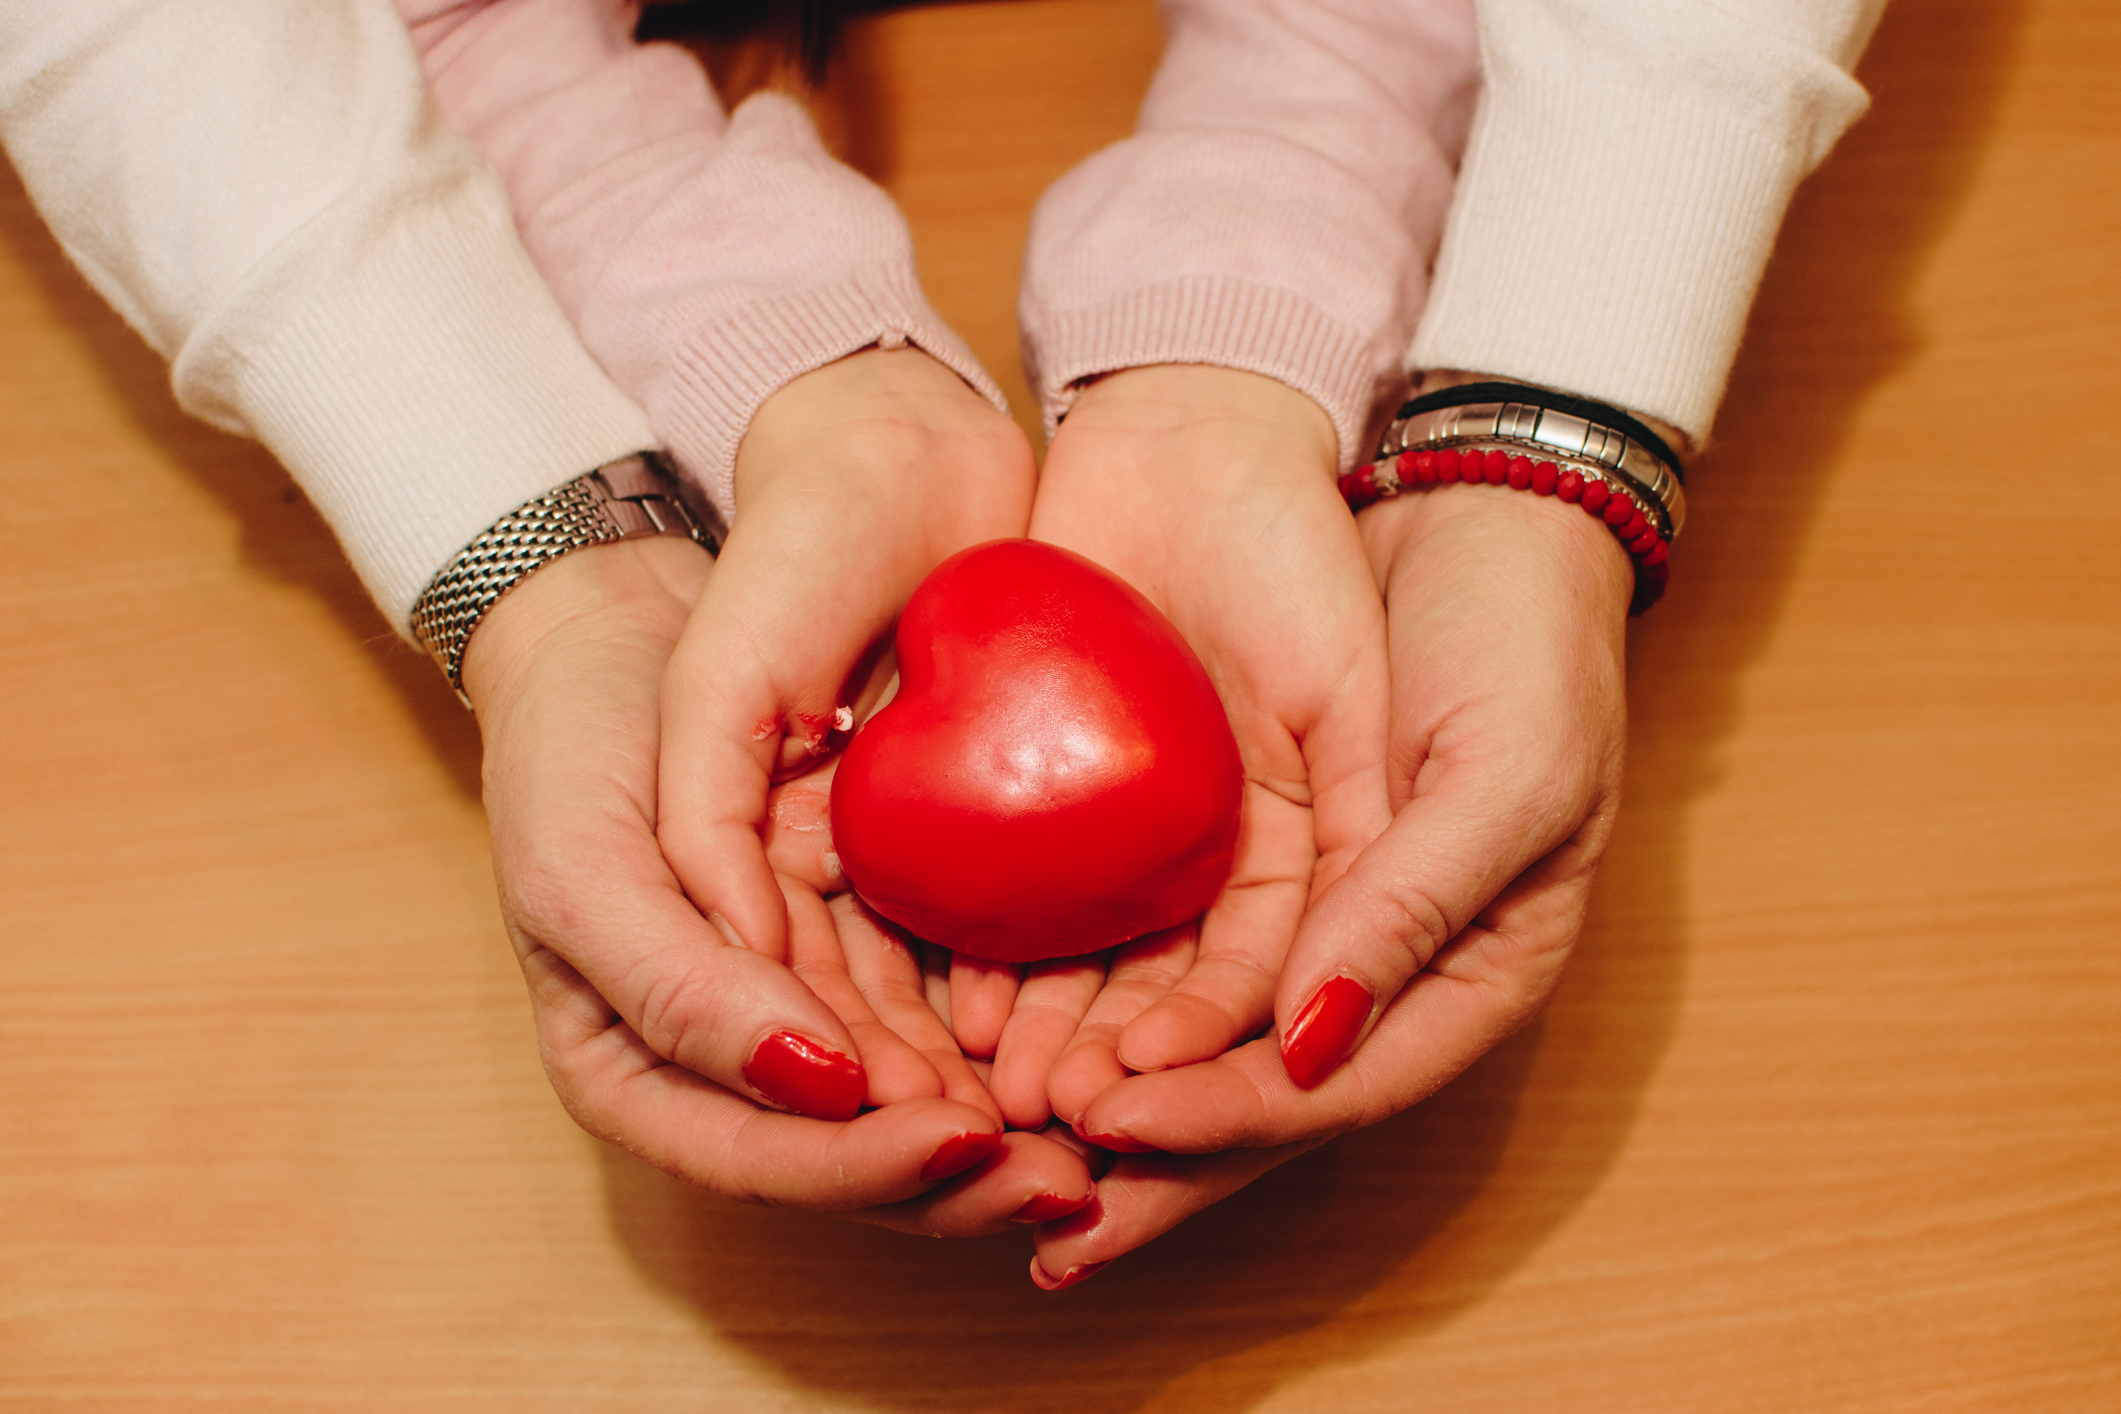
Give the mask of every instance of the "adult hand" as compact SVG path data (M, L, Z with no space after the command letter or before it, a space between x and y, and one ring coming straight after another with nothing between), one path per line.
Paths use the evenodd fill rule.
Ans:
M584 1128L679 1176L734 1198L827 1209L922 1232L982 1232L1002 1226L1022 1208L1039 1217L1087 1197L1088 1176L1076 1154L1033 1136L1002 1136L998 1118L976 1084L940 1074L920 1052L936 1046L898 999L920 985L877 939L840 925L806 882L819 864L803 858L799 831L774 847L787 872L768 871L778 901L795 916L785 954L817 990L776 959L731 943L693 908L656 845L659 691L675 643L714 569L698 546L664 537L579 550L539 570L501 599L470 639L464 677L486 740L485 786L503 914L528 982L545 1066L565 1106ZM910 1032L893 1053L876 1022ZM883 1107L848 1121L864 1098ZM834 1118L781 1113L769 1102ZM871 1074L855 1058L878 1057Z
M1457 485L1381 502L1360 517L1364 544L1387 602L1393 696L1388 740L1393 822L1313 904L1281 971L1275 1007L1279 1031L1205 1063L1121 1079L1088 1104L1083 1128L1167 1153L1126 1154L1100 1182L1097 1206L1041 1229L1033 1276L1048 1286L1079 1278L1324 1138L1380 1119L1424 1098L1531 1017L1550 995L1584 920L1591 880L1617 813L1625 731L1624 627L1633 569L1607 529L1572 506L1497 487Z
M1382 743L1388 691L1382 608L1356 529L1335 488L1335 439L1327 416L1308 398L1267 377L1209 366L1159 366L1116 372L1082 391L1048 454L1031 525L1032 536L1078 551L1121 575L1160 607L1199 654L1226 707L1247 775L1233 876L1197 926L1173 930L1116 950L1109 973L1097 958L1039 965L1028 969L1000 1040L992 1086L1010 1123L1032 1128L1052 1112L1092 1142L1116 1147L1124 1137L1083 1116L1093 1098L1131 1072L1149 1072L1209 1059L1266 1026L1286 954L1309 899L1335 878L1388 822Z

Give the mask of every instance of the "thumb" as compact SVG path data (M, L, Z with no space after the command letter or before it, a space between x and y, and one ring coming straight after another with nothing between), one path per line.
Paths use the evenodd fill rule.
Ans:
M1276 1018L1284 1065L1295 1084L1308 1090L1322 1082L1350 1055L1383 1009L1422 968L1525 870L1571 837L1590 811L1588 782L1576 788L1556 779L1555 763L1508 751L1486 760L1427 764L1442 768L1313 906L1300 926L1277 989Z
M864 583L818 567L819 557L783 537L772 506L764 506L730 541L679 642L664 679L657 834L665 856L695 905L754 951L785 958L787 922L761 830L769 828L769 793L776 780L824 758L852 725L850 696L877 663L876 649L891 621L896 586L881 574ZM799 791L789 810L809 800ZM791 829L815 822L789 820Z

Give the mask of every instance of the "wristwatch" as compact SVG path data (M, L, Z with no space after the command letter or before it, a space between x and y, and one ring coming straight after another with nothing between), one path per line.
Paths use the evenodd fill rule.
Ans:
M683 485L654 453L644 452L599 467L512 511L471 542L431 581L413 607L411 625L416 638L441 667L460 699L471 706L462 685L462 662L468 639L495 602L531 573L567 553L587 546L658 535L683 535L713 551L719 548L709 515L689 505Z

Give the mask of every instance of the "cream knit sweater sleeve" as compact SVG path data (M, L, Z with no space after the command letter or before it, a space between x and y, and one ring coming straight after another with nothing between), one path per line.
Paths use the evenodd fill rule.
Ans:
M331 523L367 586L401 632L420 590L464 544L509 510L596 465L653 444L644 414L596 367L520 247L501 185L474 149L445 130L427 103L418 62L390 0L7 0L0 4L0 136L42 214L84 275L171 364L180 404L214 424L259 438L278 456Z
M1410 368L1464 368L1552 385L1662 418L1700 441L1709 430L1773 241L1794 190L1868 104L1849 72L1883 9L1883 0L1478 0L1484 91L1459 177L1429 302L1408 358Z

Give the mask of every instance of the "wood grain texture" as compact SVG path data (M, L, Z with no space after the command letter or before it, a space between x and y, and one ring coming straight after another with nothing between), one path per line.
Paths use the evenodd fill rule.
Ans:
M1225 1411L2103 1411L2121 1407L2121 500L2109 431L2121 386L2121 13L2106 0L1901 0L1861 69L1877 105L1799 198L1761 298L1665 602L1633 630L1631 794L1581 951L1551 1012L1429 1103L1289 1166L1079 1288L1048 1296L1027 1284L1023 1236L947 1245L707 1199L580 1135L547 1090L491 895L472 725L425 662L390 637L316 518L266 456L175 411L159 364L70 271L10 178L0 209L0 1281L0 1410ZM1073 160L1126 131L1159 42L1148 0L1022 0L921 9L861 24L819 108L831 139L906 203L932 295L1029 412L1014 352L1013 287L1030 203Z

